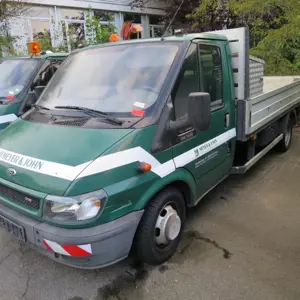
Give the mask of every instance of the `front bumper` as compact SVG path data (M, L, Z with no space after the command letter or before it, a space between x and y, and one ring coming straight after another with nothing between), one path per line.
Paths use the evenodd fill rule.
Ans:
M127 257L130 251L134 236L138 225L144 211L139 211L133 212L113 221L104 224L89 228L81 229L67 229L53 226L37 221L9 208L0 203L0 214L7 219L24 228L28 244L43 254L59 262L70 266L87 269L92 269L104 267L115 263ZM64 245L67 250L73 245L77 245L83 249L87 249L91 254L87 256L78 256L75 252L71 251L62 255ZM50 241L51 251L49 248L49 243L44 241ZM61 245L56 247L52 247L52 245Z

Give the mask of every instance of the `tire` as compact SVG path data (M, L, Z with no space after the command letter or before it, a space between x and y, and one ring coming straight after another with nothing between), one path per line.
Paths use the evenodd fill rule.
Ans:
M276 150L282 153L288 151L291 145L292 141L293 130L292 119L289 117L287 124L283 133L283 138L278 144L276 147Z
M135 238L133 251L136 259L141 262L151 265L158 265L168 260L175 252L179 243L186 215L186 207L184 198L181 192L177 188L169 187L163 190L152 199L146 209L139 225ZM179 222L177 216L180 218L180 230L179 227Z

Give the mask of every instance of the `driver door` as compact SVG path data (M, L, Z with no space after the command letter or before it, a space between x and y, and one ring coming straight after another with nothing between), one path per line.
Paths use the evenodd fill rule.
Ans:
M230 123L226 120L230 120L231 109L230 104L230 93L224 93L224 89L223 70L226 66L225 62L222 62L221 48L216 45L203 43L200 44L192 43L184 61L183 65L178 77L171 96L175 111L175 119L179 118L187 113L189 94L195 92L208 92L211 96L211 126L205 131L201 132L197 132L192 128L182 128L178 131L176 140L173 149L173 156L176 168L186 168L193 176L197 184L197 193L199 198L226 176L227 176L230 170L232 161L232 155L230 141L236 130L230 131Z

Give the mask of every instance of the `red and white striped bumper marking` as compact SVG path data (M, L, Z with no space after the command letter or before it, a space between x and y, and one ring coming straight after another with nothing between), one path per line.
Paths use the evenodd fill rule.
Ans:
M58 243L44 239L43 242L46 247L49 251L52 251L63 255L70 256L75 256L79 257L86 256L91 256L92 254L91 244L79 245L69 245L65 244L63 245L59 245Z

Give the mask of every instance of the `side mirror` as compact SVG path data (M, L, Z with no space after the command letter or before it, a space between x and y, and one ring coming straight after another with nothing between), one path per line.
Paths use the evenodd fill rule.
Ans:
M35 91L36 99L38 99L42 93L45 88L45 86L36 86L34 90Z
M32 105L36 103L37 99L36 96L35 91L29 91L24 100L21 104L20 108L19 109L18 114L21 115L25 113L26 112L31 109Z
M31 108L32 105L35 104L35 101L36 103L37 99L35 91L30 91L27 96L26 103L26 107Z
M208 129L210 125L211 117L211 105L210 94L206 93L199 92L195 93L191 93L189 96L188 103L188 116L189 120L195 129L195 130L199 131L203 131Z

